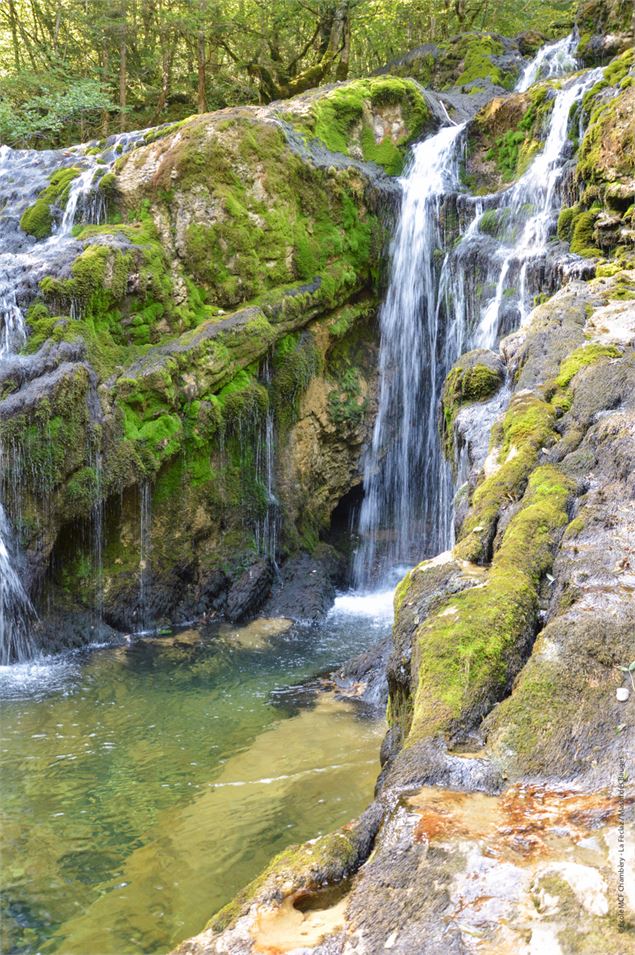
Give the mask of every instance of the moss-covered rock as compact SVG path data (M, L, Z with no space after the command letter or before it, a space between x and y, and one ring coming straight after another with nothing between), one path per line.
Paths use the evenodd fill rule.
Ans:
M79 252L62 272L45 277L29 311L28 370L4 381L0 436L28 461L22 481L26 509L7 502L38 580L52 551L65 550L51 586L69 608L73 599L86 608L96 603L95 578L103 583L102 607L115 627L133 627L147 610L157 623L207 610L208 580L240 573L257 555L262 524L271 508L258 450L268 414L275 419L276 469L285 455L289 484L281 482L276 514L279 555L315 546L340 498L359 480L358 464L372 411L374 291L384 233L374 209L382 171L351 158L335 157L333 166L323 160L335 129L345 130L358 105L366 130L383 130L376 144L402 152L429 120L428 106L416 83L374 79L308 95L298 114L298 104L239 109L194 118L168 129L120 158L98 187L107 195L109 222L75 229ZM141 487L149 488L152 504L150 607L139 607ZM99 573L93 573L89 525L103 507L107 528ZM84 386L67 397L65 415L57 412L58 383L78 377ZM318 395L320 428L311 430L311 462L303 448ZM62 181L56 175L42 200L60 203ZM56 424L65 419L76 431L68 441ZM292 113L307 142L280 117ZM63 170L67 187L74 170ZM323 135L326 144L306 145Z
M571 242L571 250L585 256L620 254L631 251L635 243L632 212L635 201L635 168L633 157L635 146L635 88L633 84L634 53L632 47L607 65L603 77L585 96L581 107L589 122L580 145L575 176L580 198L579 202L562 213L559 225L559 237Z
M61 214L66 206L72 182L81 173L77 167L67 167L58 170L52 174L49 185L40 192L34 204L23 213L20 220L20 226L22 230L38 239L44 239L52 234L56 212Z
M389 76L383 76L340 84L330 91L307 94L285 104L284 117L306 136L317 138L330 150L365 161L376 163L392 176L401 172L407 147L410 143L432 127L434 119L422 90L413 80Z
M550 569L557 537L568 520L566 508L572 485L562 473L551 467L540 467L532 473L518 511L508 525L483 584L448 598L417 630L412 664L417 674L412 721L406 746L424 737L443 733L452 738L470 729L503 695L523 663L532 639L538 606L538 591L542 577Z
M633 28L632 9L628 0L583 0L578 4L576 22L579 33L579 40L575 56L585 64L594 66L603 63L633 46Z
M512 88L518 75L522 61L518 44L503 37L489 33L468 32L457 35L447 40L418 47L401 57L391 61L380 72L399 76L412 77L426 87L438 90L444 90L464 86L467 92L477 92L488 86Z
M504 381L504 366L498 357L492 352L483 349L479 349L463 355L451 370L445 381L442 398L444 444L448 457L452 460L453 455L454 423L457 415L463 405L474 402L482 402L491 398L500 388Z
M492 192L507 185L523 173L540 148L545 136L548 120L554 101L554 84L549 82L536 85L526 92L492 99L476 116L469 128L464 180L474 192Z

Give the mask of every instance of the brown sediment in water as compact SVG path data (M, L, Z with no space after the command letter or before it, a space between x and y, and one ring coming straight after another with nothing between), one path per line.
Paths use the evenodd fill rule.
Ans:
M517 862L539 855L546 855L562 839L577 842L588 837L589 832L617 822L619 810L618 799L605 791L592 793L519 784L496 796L479 793L468 793L425 787L407 800L408 805L416 811L419 817L415 827L415 840L432 842L462 839L483 841L488 855L513 859Z
M332 935L344 927L345 915L348 900L347 896L341 897L342 890L334 894L327 889L325 893L319 890L314 893L299 892L288 896L279 906L261 911L257 916L251 931L254 942L254 951L263 955L281 955L299 948L318 945L326 936Z
M294 622L287 618L258 618L248 623L241 625L233 625L226 623L221 624L219 628L219 635L230 643L248 649L260 649L266 647L270 639L289 630Z

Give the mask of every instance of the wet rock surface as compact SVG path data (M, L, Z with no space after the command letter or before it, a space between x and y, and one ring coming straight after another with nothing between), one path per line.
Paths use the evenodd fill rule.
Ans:
M284 563L275 578L270 595L262 610L264 616L281 617L303 621L313 621L324 615L332 605L335 594L335 581L340 573L340 562L337 553L324 553L323 559L304 553L291 558Z
M262 560L256 562L249 567L232 586L227 596L226 613L228 619L232 622L238 622L257 612L270 592L273 579L273 569L269 561Z

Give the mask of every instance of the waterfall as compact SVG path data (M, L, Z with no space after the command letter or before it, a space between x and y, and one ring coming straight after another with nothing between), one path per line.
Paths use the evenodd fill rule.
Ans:
M259 430L256 452L256 472L265 495L264 515L258 520L256 528L256 545L259 554L269 558L277 573L278 569L276 559L279 517L279 504L275 491L275 428L274 411L270 399L264 420ZM272 381L271 359L268 354L262 363L260 378L269 391Z
M151 572L150 558L151 550L151 526L152 522L151 503L151 484L146 480L141 483L140 490L140 529L139 582L139 623L138 632L146 632L150 626L148 602L148 588Z
M364 463L364 493L359 522L359 545L354 559L353 576L355 586L364 590L385 579L398 566L426 558L451 546L453 538L453 487L450 469L443 455L439 434L440 401L444 378L462 352L473 347L495 347L497 340L524 321L532 307L534 294L544 286L542 272L561 201L560 187L568 154L568 128L571 109L602 75L599 69L565 81L556 92L544 146L515 185L497 194L475 198L459 192L459 165L462 147L462 127L447 127L414 148L412 162L402 183L403 191L399 222L392 246L389 286L380 312L379 407L372 438ZM575 67L573 36L543 48L525 70L516 89L522 91L538 78L555 77ZM459 236L443 226L452 207L459 224Z
M26 307L37 295L40 279L52 272L59 272L69 265L83 247L72 235L73 226L79 223L97 223L104 217L104 203L98 184L103 175L111 170L116 158L139 142L144 133L138 132L111 137L98 151L94 142L62 150L16 150L6 146L0 146L0 364L28 362L19 353L27 338ZM35 615L20 575L21 561L17 539L10 522L4 502L0 498L0 663L6 663L31 657L34 649L29 635ZM76 166L80 171L70 185L64 210L53 208L52 235L38 241L20 228L21 215L35 202L56 171ZM0 457L0 484L13 487L15 482L2 466ZM101 535L101 510L95 510L96 534ZM95 547L98 566L101 565L101 543Z
M522 72L515 88L516 92L524 92L537 81L557 77L572 71L577 67L574 53L578 40L574 32L560 40L542 47Z
M361 508L359 529L361 542L355 557L354 576L357 586L365 587L391 567L417 558L424 538L431 549L442 549L449 541L450 527L439 501L450 484L449 470L438 447L439 439L435 418L446 367L442 358L448 349L444 326L438 321L438 266L435 254L444 246L443 199L458 187L462 126L450 126L414 147L411 167L402 181L403 191L399 223L391 251L391 272L387 295L380 314L380 391L378 413L364 471L365 496Z
M34 648L30 633L31 624L35 618L35 613L16 569L16 550L11 528L3 507L0 502L0 665L5 665L13 661L25 660L32 656Z
M478 281L467 295L458 298L455 307L461 314L459 322L471 331L471 346L493 348L500 337L524 322L533 306L533 296L540 286L540 268L546 261L549 241L553 233L562 199L560 190L568 149L568 131L571 109L601 76L601 70L593 70L566 83L556 93L545 144L526 171L512 187L501 193L472 201L475 215L459 243L445 261L444 287L468 288L468 276L478 274Z

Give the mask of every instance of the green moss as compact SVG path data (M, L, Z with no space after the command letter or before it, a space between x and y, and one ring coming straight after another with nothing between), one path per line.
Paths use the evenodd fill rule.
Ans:
M451 737L467 728L502 697L532 633L538 606L538 591L541 579L551 566L553 545L567 521L566 505L572 486L565 476L551 465L536 469L531 475L518 512L509 523L484 584L449 597L417 630L413 665L417 672L416 690L408 745L425 736L443 733Z
M80 169L75 167L69 167L55 171L51 177L49 184L39 195L34 204L24 211L20 220L20 226L22 230L38 239L43 239L51 235L53 227L53 221L54 209L64 210L72 183L80 173Z
M567 242L571 241L572 230L575 216L577 213L577 207L571 207L563 208L559 214L557 226L557 232L558 238L562 241Z
M555 414L551 404L533 394L519 394L513 398L503 421L500 436L499 459L500 463L496 470L479 485L474 493L470 511L461 529L459 541L455 549L457 556L472 561L482 562L488 559L500 512L504 506L520 499L525 491L526 484L541 449L550 445L555 439Z
M559 388L566 388L577 373L582 369L605 358L616 358L620 356L620 350L615 345L603 345L595 343L589 343L578 348L562 361L555 382Z
M314 280L319 274L325 284L337 275L352 283L368 279L376 249L372 239L378 223L359 203L364 186L354 170L341 170L334 174L323 168L308 170L306 164L290 151L279 128L236 120L226 132L229 142L212 137L201 139L197 126L188 126L173 162L183 188L199 187L202 173L209 184L219 211L211 222L191 222L185 233L184 265L197 285L205 287L207 304L228 309L248 300L259 300L272 290L299 280ZM238 166L252 170L253 180L238 175L229 160L235 153ZM165 187L172 181L166 174Z
M408 571L399 583L395 591L394 598L394 607L396 618L402 605L410 589L412 582L412 571Z
M301 889L316 889L327 882L333 884L347 877L362 860L363 842L353 827L346 827L301 846L291 846L275 857L268 867L231 902L217 913L208 923L207 928L218 934L234 922L259 896L273 892L279 897Z
M378 77L364 80L357 80L339 87L317 100L314 106L311 133L318 138L331 150L350 155L351 142L357 137L364 159L378 163L391 175L401 172L406 146L421 132L430 119L430 111L422 92L416 83L411 80L394 77ZM372 111L380 111L385 107L399 107L404 130L396 141L387 135L377 143L372 120Z
M98 187L100 191L105 197L107 199L112 199L116 197L118 191L117 186L117 175L113 172L107 172L98 180Z
M540 148L545 135L548 118L554 104L553 82L540 84L523 94L515 94L507 100L497 99L480 111L470 129L468 144L468 168L473 170L471 177L475 180L471 185L475 189L483 188L488 191L516 178L524 172ZM478 163L474 164L474 156L483 158L495 167L495 173ZM494 221L492 216L489 221L493 227Z
M463 69L456 79L456 85L465 85L480 79L489 78L493 84L506 86L506 77L501 70L492 60L492 56L504 53L504 48L501 42L489 34L482 34L473 36L467 35L465 39L467 46L463 60Z
M509 210L505 208L503 209L490 209L485 211L480 218L478 225L479 231L484 234L494 237L500 237L509 218Z
M443 420L443 425L446 453L452 458L454 422L461 407L467 403L487 400L498 391L502 383L502 376L500 372L481 363L470 365L460 363L451 370L446 379L442 398Z
M592 210L578 212L572 219L570 248L573 253L586 257L592 257L602 255L595 243L594 234L594 224L597 217L597 212Z
M305 332L286 335L277 342L273 354L273 372L271 389L272 401L278 425L285 430L297 419L300 398L305 392L312 378L321 371L321 358L311 333Z
M91 427L88 397L90 382L87 369L80 367L61 378L49 395L41 400L33 411L7 419L0 424L0 441L6 447L11 447L18 459L29 463L22 473L21 495L27 508L30 501L39 502L38 509L46 520L50 507L56 504L67 515L80 513L88 501L92 501L92 469L86 467L91 445ZM68 476L71 480L66 499L56 502L54 495L61 493Z
M335 425L345 425L351 428L356 427L364 417L367 407L367 399L362 396L358 371L352 367L345 371L337 386L328 393L327 402L329 416Z

